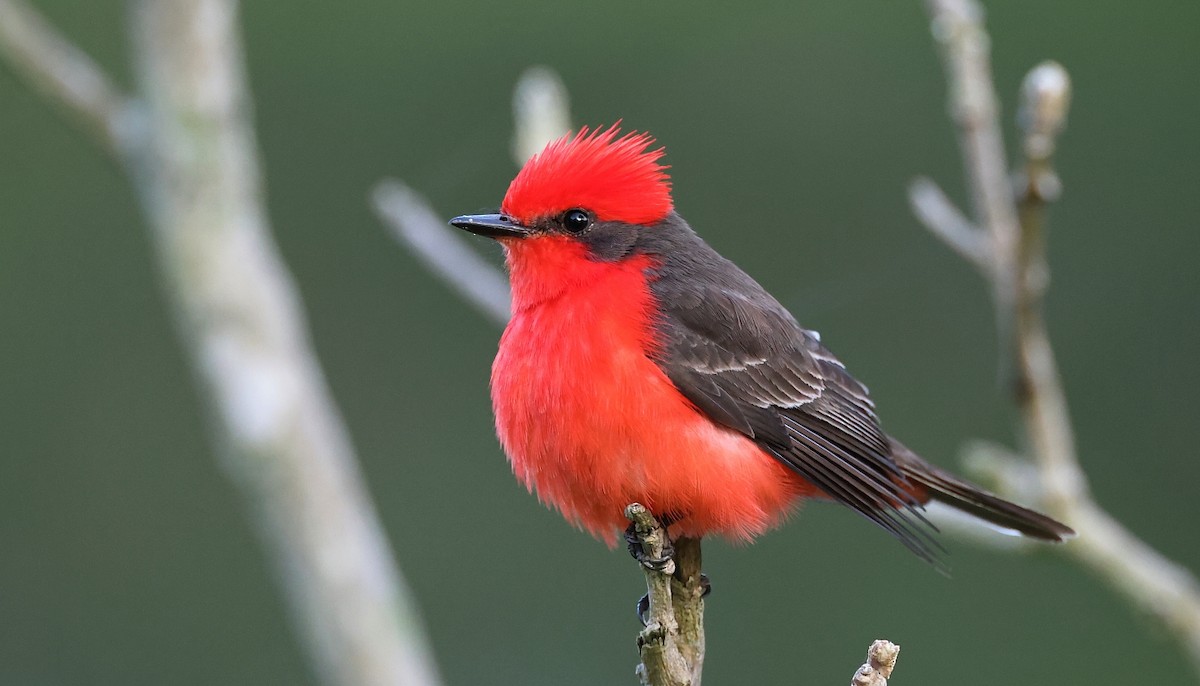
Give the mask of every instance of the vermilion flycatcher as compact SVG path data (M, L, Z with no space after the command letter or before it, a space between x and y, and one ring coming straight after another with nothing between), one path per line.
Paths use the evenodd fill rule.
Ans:
M571 521L611 544L625 524L624 507L637 501L668 522L671 537L717 535L748 540L777 524L803 498L827 498L842 503L885 529L924 559L935 557L922 506L934 499L993 524L1038 539L1061 541L1073 532L1049 518L999 498L924 461L881 430L869 393L824 346L750 276L709 247L674 210L669 179L650 135L633 133L620 137L616 126L557 139L528 161L509 186L498 214L459 216L451 224L502 243L512 284L512 317L502 337L490 380L497 432L518 479Z

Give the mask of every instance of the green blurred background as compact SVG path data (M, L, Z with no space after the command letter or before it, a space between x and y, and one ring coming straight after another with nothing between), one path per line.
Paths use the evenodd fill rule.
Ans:
M353 436L388 532L421 605L441 667L450 684L633 684L635 618L643 580L628 559L566 526L515 483L493 436L486 384L498 332L394 243L369 210L366 193L381 176L397 175L426 193L444 216L497 206L510 177L511 87L524 68L542 62L562 72L579 123L624 122L653 132L668 149L679 210L718 248L766 285L870 384L888 429L936 462L953 465L966 438L1011 442L1016 417L997 383L990 299L975 273L919 227L906 208L905 185L926 172L961 199L962 177L944 102L944 81L919 2L895 0L564 4L550 0L447 2L247 3L243 19L272 219L281 248L302 289L317 349ZM143 223L126 181L89 141L6 69L0 73L0 684L305 684L313 681L239 499L214 459L198 400L157 283ZM1153 2L1004 0L989 3L996 75L1010 132L1015 92L1025 70L1048 56L1065 63L1075 82L1075 100L1059 163L1067 192L1052 214L1050 318L1089 476L1099 500L1147 541L1193 569L1200 569L1198 428L1200 252L1200 5L1191 0ZM816 505L751 548L709 543L708 684L846 683L872 638L886 637L904 646L896 684L1178 683L1192 674L1173 641L1089 574L1059 555L1003 555L951 540L953 579L943 578L862 520L834 506ZM123 4L114 0L44 0L36 4L124 83L130 83Z

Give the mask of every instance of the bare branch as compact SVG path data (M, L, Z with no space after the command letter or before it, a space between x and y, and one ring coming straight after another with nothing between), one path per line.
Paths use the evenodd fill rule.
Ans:
M992 269L986 272L992 283L999 322L1013 322L1012 334L1016 350L1017 398L1037 475L1031 479L1028 462L976 457L975 462L990 471L1006 493L1016 488L1077 530L1078 538L1061 548L1095 571L1138 606L1156 617L1181 640L1195 666L1200 670L1200 585L1192 573L1161 555L1131 533L1093 502L1078 456L1068 405L1042 313L1042 300L1050 278L1045 256L1045 214L1047 204L1058 198L1062 185L1052 165L1057 137L1064 129L1070 101L1070 79L1061 65L1048 61L1034 68L1024 79L1018 121L1022 128L1024 161L1017 175L1016 201L1005 170L994 92L987 60L988 37L982 26L982 8L973 0L927 0L935 37L943 52L966 170L972 186L978 224L990 234ZM912 191L914 208L924 223L972 263L979 264L961 219L934 186L917 183Z
M1081 499L1060 509L1079 533L1078 538L1065 549L1093 570L1141 609L1157 619L1180 641L1194 667L1200 672L1200 586L1192 572L1170 560L1138 538L1110 515L1089 499Z
M546 67L536 66L528 69L521 76L515 88L513 102L515 133L513 144L513 155L517 166L523 166L527 160L542 149L546 144L567 132L571 128L568 92L557 73Z
M0 53L23 78L50 100L62 106L88 129L107 152L118 155L129 146L132 134L135 108L94 61L55 29L44 17L22 0L0 0Z
M952 202L935 182L926 177L919 177L912 182L909 188L910 205L914 213L927 229L969 262L988 274L993 269L989 242L986 234L971 223Z
M21 0L0 0L0 52L45 96L63 104L85 123L98 143L125 164L151 224L161 268L183 338L213 414L213 425L225 465L239 486L282 579L293 614L323 680L328 684L434 686L439 682L413 606L358 471L356 458L311 348L297 292L269 234L248 107L235 0L139 0L133 6L133 36L144 106L133 107L97 66Z
M439 217L418 193L400 181L386 178L378 184L372 192L373 205L376 212L392 232L395 238L410 249L427 267L483 313L490 320L502 325L510 318L510 292L507 279L501 271L485 260L470 246L462 232L448 226L443 218Z
M354 452L311 348L298 294L272 240L266 218L234 0L140 0L133 4L132 31L141 90L147 106L148 143L143 154L125 156L152 227L161 269L194 368L213 413L213 425L226 468L238 484L283 582L290 608L322 680L328 684L433 686L439 682L414 608L359 473Z
M890 677L894 669L901 648L897 645L885 640L876 640L870 646L867 655L867 660L857 671L852 679L851 686L887 686L887 681Z

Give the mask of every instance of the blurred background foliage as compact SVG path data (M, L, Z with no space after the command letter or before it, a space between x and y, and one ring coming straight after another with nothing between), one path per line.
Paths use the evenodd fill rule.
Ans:
M961 197L959 162L946 112L941 68L917 2L616 2L579 7L549 1L406 3L367 1L352 3L246 3L243 20L272 217L285 257L299 280L318 352L351 430L386 527L423 609L442 670L450 684L632 684L634 603L643 580L625 557L571 529L517 486L493 437L486 382L498 332L395 245L370 212L366 192L381 176L398 175L427 194L445 216L496 207L510 178L511 88L523 68L541 62L561 71L579 123L612 122L652 131L668 149L679 210L718 248L766 285L870 384L887 428L937 463L952 465L965 438L1010 442L1015 419L1006 391L996 386L995 343L988 293L970 268L922 231L906 209L905 185L927 172ZM158 286L133 194L109 161L41 99L0 68L0 617L0 684L303 684L313 680L289 630L280 597L230 485L212 458L202 412ZM1198 439L1200 303L1200 172L1199 5L1189 0L1147 2L1007 0L989 3L996 78L1009 126L1021 75L1043 57L1061 60L1073 77L1076 97L1057 161L1067 192L1052 212L1050 321L1088 470L1099 501L1145 540L1194 570L1200 569ZM707 566L716 588L708 607L709 683L844 683L870 639L886 636L905 648L897 681L971 684L1175 682L1190 671L1174 642L1064 557L1003 555L951 540L953 578L944 578L849 512L818 503L753 547L706 546ZM43 0L37 6L108 69L129 83L123 4L114 0Z

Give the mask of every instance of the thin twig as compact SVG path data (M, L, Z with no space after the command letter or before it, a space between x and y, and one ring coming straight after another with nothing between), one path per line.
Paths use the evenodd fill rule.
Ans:
M19 0L0 0L0 45L19 71L47 95L85 119L98 142L123 162L142 201L179 328L212 414L212 425L224 463L238 485L281 578L292 613L321 679L327 684L434 686L439 682L418 618L360 476L354 452L311 347L298 294L271 238L264 207L234 0L140 0L133 4L132 34L144 108L137 139L128 134L123 119L131 108L95 64Z
M491 321L503 325L510 317L510 292L508 282L503 273L479 255L467 242L466 234L447 225L418 193L398 180L386 179L376 185L372 195L374 209L399 242L410 249L430 270L462 295L464 299L474 305Z
M376 212L392 232L394 237L417 256L432 273L446 282L490 320L503 325L509 320L511 295L507 279L501 271L478 254L461 232L446 226L445 219L438 215L423 196L402 182L394 179L384 179L372 190L372 203ZM513 157L518 167L549 142L565 133L570 126L568 93L559 76L549 68L537 66L526 69L514 89L513 104L514 122Z
M886 686L897 662L900 647L886 640L875 640L868 649L866 662L860 666L852 679L851 686Z
M1137 606L1159 619L1183 644L1196 668L1200 671L1200 584L1191 572L1169 560L1133 535L1092 500L1084 471L1080 465L1067 402L1043 316L1042 301L1050 279L1045 254L1045 213L1047 204L1057 198L1062 186L1052 164L1057 135L1064 129L1070 98L1070 81L1064 68L1050 61L1033 69L1024 81L1018 119L1023 129L1023 165L1017 176L1016 198L1004 163L991 76L986 57L988 38L982 23L983 11L975 0L927 0L935 38L941 47L951 85L951 106L959 123L964 162L976 202L976 225L988 233L993 268L985 273L993 286L999 321L1013 321L1012 337L1016 352L1017 400L1038 478L1030 479L1028 463L989 458L984 465L1004 483L1036 491L1031 499L1076 529L1079 537L1061 548L1099 574ZM922 221L959 253L975 261L953 232L932 226L928 219L928 203L922 203ZM1011 298L999 297L1012 287Z
M986 274L992 269L991 254L987 234L972 224L952 202L935 182L926 177L919 177L909 186L909 200L915 215L928 229L965 259Z
M11 64L18 75L24 78L50 101L63 107L86 128L107 152L115 155L122 154L130 146L135 108L130 98L126 97L92 59L63 36L35 10L22 0L0 0L0 54Z
M976 0L926 0L927 10L931 18L932 33L940 48L949 84L949 108L952 119L956 122L960 148L970 191L975 224L986 231L990 266L989 275L996 307L997 331L1003 355L1007 358L1011 345L1013 307L1016 301L1016 267L1019 226L1008 180L1007 164L998 119L999 108L992 80L989 54L990 40L983 27L984 10Z
M535 66L526 70L519 79L514 90L513 102L514 124L513 156L517 166L522 166L532 156L543 149L547 143L565 134L571 128L568 91L557 73L547 67Z

